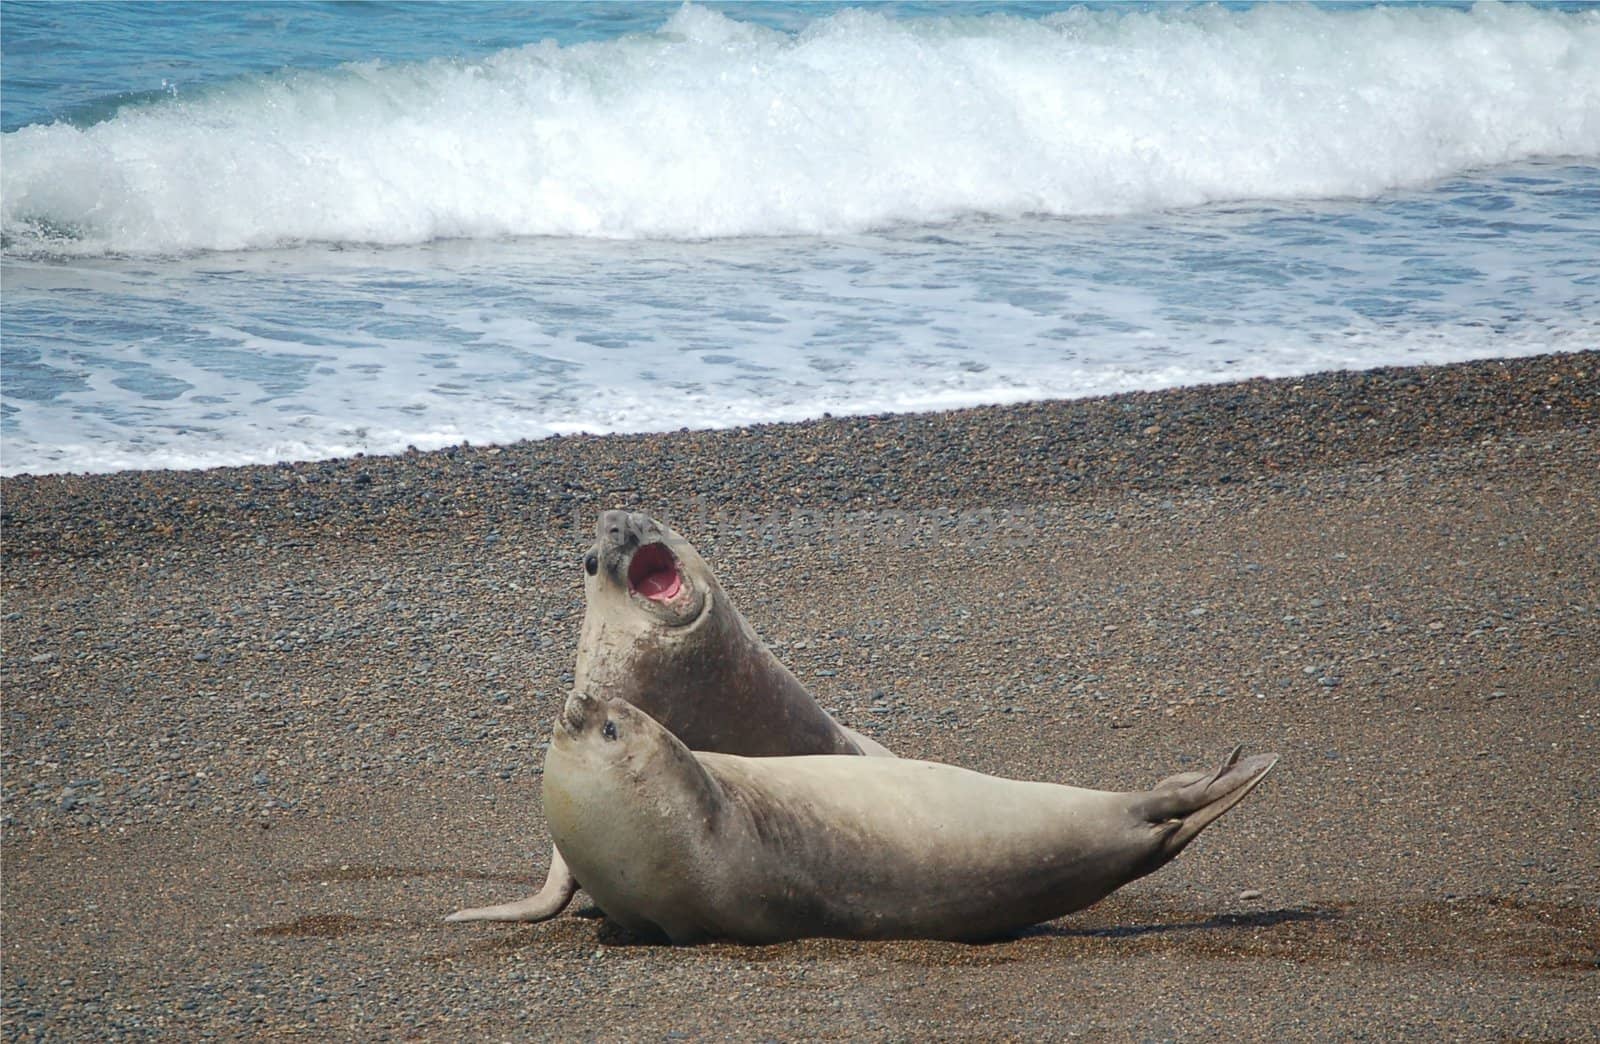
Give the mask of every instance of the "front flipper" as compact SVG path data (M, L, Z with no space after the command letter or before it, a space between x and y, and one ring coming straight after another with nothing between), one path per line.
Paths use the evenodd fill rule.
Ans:
M841 729L857 747L861 755L872 757L897 757L892 752L876 741L853 729L840 725Z
M518 901L499 905L458 910L445 918L447 922L492 921L501 922L538 922L555 916L567 906L578 887L578 883L558 850L552 846L549 870L545 884L538 893Z

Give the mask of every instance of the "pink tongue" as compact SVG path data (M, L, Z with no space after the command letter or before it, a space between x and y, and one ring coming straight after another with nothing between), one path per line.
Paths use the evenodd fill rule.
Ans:
M668 569L650 574L638 583L637 590L646 598L658 601L669 601L681 591L681 580L676 570Z

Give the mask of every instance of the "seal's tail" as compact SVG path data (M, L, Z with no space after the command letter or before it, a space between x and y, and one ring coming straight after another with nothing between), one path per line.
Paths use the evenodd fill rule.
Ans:
M1240 759L1240 748L1236 747L1214 773L1184 773L1166 779L1145 795L1135 810L1148 822L1167 831L1152 857L1152 864L1145 872L1149 872L1171 860L1205 828L1233 807L1261 782L1279 759L1277 754L1263 754Z

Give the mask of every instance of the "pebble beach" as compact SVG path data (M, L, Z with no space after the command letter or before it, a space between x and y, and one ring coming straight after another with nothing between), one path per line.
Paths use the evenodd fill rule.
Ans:
M3 924L0 1018L5 1040L210 1039L1276 1039L1596 1040L1600 1029L1600 351L1330 374L1056 402L640 436L590 436L273 466L2 480ZM748 619L832 714L899 753L1003 775L1125 790L1218 762L1234 744L1283 755L1271 778L1170 866L1083 912L989 944L836 941L673 948L626 937L580 898L561 918L530 926L442 924L450 910L525 896L542 882L548 843L539 803L543 745L570 683L583 605L580 561L599 511L647 510L693 541Z

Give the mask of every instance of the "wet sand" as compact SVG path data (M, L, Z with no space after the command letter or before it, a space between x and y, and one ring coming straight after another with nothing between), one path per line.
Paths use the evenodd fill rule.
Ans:
M6 1039L202 1038L635 1039L1600 1039L1600 352L1313 377L1060 403L644 437L592 437L277 467L3 480L3 1022ZM580 559L598 510L618 505L654 512L694 541L745 613L831 712L900 752L1008 775L1125 789L1216 761L1234 744L1284 755L1273 776L1170 866L1086 911L994 944L805 942L767 947L642 945L581 908L540 926L443 925L450 909L522 896L542 881L547 842L539 804L541 745L569 681L582 606Z

